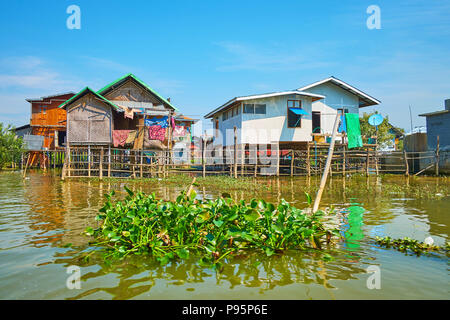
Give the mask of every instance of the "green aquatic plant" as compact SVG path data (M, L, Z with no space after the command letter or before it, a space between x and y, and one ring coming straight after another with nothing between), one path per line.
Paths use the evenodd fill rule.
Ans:
M313 214L306 214L283 200L276 206L263 200L252 199L248 204L242 200L236 203L227 193L218 199L205 201L196 199L196 194L192 187L187 192L183 191L174 202L156 198L154 194L147 195L141 192L134 193L125 186L128 195L123 200L113 201L114 191L106 196L106 201L96 219L100 222L98 228L88 227L85 232L96 239L94 244L104 246L110 256L123 257L129 254L151 254L163 265L175 259L187 259L192 255L198 256L200 264L209 265L217 265L221 260L230 255L243 253L247 250L259 250L269 256L290 249L304 249L309 248L320 249L340 236L338 229L326 228L321 221L324 213L320 211Z
M388 248L393 248L397 250L402 252L406 252L409 250L419 255L424 253L431 252L443 252L441 251L449 252L450 245L448 241L445 247L438 246L433 244L427 244L423 242L419 242L418 240L412 239L408 237L404 237L403 239L393 239L390 237L380 237L376 236L375 240L379 245Z

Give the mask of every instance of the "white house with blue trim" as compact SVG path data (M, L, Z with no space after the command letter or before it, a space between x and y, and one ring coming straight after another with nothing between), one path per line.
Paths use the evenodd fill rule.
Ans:
M237 144L277 144L281 146L286 145L301 145L312 140L312 133L331 134L335 118L337 113L359 113L360 108L379 104L381 102L358 89L334 77L328 78L294 90L247 96L235 97L209 113L204 118L212 120L215 140L214 145L230 146L234 144L234 127L237 131Z

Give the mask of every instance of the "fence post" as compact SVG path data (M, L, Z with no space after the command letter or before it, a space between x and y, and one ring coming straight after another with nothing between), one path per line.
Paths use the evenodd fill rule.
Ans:
M437 145L435 155L435 159L436 157L435 161L436 165L435 166L435 173L437 177L439 174L439 146L440 148L439 143L439 134L437 137Z
M108 179L111 175L111 148L109 144L108 147Z
M204 134L202 143L203 141L202 148L202 176L205 177L206 175L206 132L205 130Z
M237 129L235 125L234 127L234 151L233 158L234 164L233 162L234 174L234 178L237 178Z
M295 154L294 150L291 150L292 153L291 158L291 165L290 176L292 177L294 173L294 160Z
M311 175L310 158L310 145L308 141L307 144L307 149L306 162L307 176L310 177Z
M99 179L102 180L103 178L103 162L104 150L102 145L100 152L99 167Z
M406 150L404 148L403 152L405 164L405 175L408 176L409 176L409 166L407 156Z

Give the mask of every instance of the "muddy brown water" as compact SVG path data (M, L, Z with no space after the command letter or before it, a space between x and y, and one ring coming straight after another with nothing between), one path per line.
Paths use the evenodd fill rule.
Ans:
M167 184L161 181L143 183L61 180L56 173L31 172L25 180L19 172L0 172L0 299L449 299L448 257L439 253L417 256L379 247L373 241L374 236L409 237L422 241L430 235L439 246L447 242L450 222L450 179L433 177L407 178L402 176L333 178L328 182L322 201L324 207L341 213L344 238L335 249L325 251L333 259L324 262L322 251L294 251L270 257L255 253L227 259L220 273L191 261L175 262L162 267L148 258L132 257L109 264L100 259L92 258L87 263L78 259L80 253L89 251L88 237L81 235L85 228L96 224L94 219L103 203L105 193L111 190L119 191L117 197L123 195L123 185L168 199L174 199L186 185ZM244 190L226 190L220 185L197 189L198 198L214 198L227 191L233 198L249 200L255 196L276 203L282 198L300 208L307 207L304 191L312 191L319 183L318 179L294 178L258 178L255 182L259 187L257 192L248 187ZM66 284L68 266L79 266L81 276L80 289L69 289ZM366 271L371 265L380 269L380 289L368 289L367 281L373 273ZM347 218L349 207L360 207L353 219ZM62 247L68 243L73 243L71 248Z

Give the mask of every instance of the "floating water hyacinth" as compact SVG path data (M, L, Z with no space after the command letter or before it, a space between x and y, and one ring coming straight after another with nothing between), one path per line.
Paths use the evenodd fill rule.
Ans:
M320 249L325 245L330 244L341 235L338 229L325 227L321 220L324 213L320 211L313 214L306 214L283 200L277 205L254 199L247 204L243 200L236 202L226 194L215 200L204 201L196 199L196 193L190 188L188 192L182 192L175 201L168 201L156 198L154 194L147 195L141 192L135 193L125 187L128 194L123 201L112 201L113 192L105 196L107 199L96 219L101 222L98 228L87 227L86 233L96 239L96 244L105 246L112 256L121 257L131 254L149 254L157 258L161 264L166 264L174 259L186 259L193 255L198 256L201 264L209 265L216 264L227 256L249 250L259 250L269 256L287 249L302 249L309 248Z
M448 252L450 248L450 244L448 241L444 247L434 245L434 240L430 237L426 238L424 242L419 242L418 240L412 239L408 237L404 237L403 239L393 239L389 237L378 237L378 236L374 238L378 244L387 248L391 247L397 249L398 251L405 252L409 250L417 254L429 252Z

